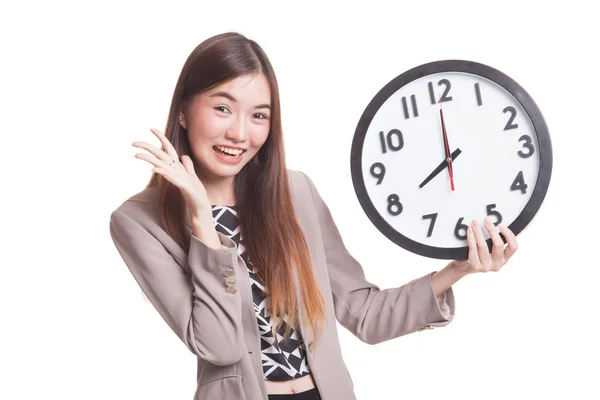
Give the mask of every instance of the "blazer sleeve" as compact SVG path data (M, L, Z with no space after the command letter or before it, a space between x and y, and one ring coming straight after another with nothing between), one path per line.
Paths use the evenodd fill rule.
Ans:
M346 249L328 207L320 195L311 179L303 173L309 184L319 221L333 297L336 320L361 340L370 344L375 344L413 332L447 325L453 320L455 311L454 295L451 287L437 298L432 286L431 277L435 271L398 287L382 290L376 285L366 280L362 266Z
M192 234L188 258L189 266L192 272L191 276L176 262L174 257L166 250L163 244L138 223L119 210L115 210L111 215L110 226L110 234L117 249L135 279L157 311L193 354L206 360L211 363L222 366L237 363L242 357L245 348L241 312L241 297L237 290L227 290L225 279L230 275L235 276L234 267L237 255L237 247L231 239L217 231L222 244L221 249L214 249Z

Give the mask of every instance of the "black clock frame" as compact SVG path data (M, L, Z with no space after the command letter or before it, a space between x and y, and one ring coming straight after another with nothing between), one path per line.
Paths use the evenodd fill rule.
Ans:
M379 91L370 102L360 118L354 134L351 150L350 163L353 185L358 199L365 213L378 230L390 240L401 247L416 254L437 259L466 259L468 255L468 246L444 248L427 245L413 240L399 233L382 218L372 203L366 190L362 170L362 153L364 140L370 124L376 113L388 98L405 85L419 78L429 75L442 72L464 72L481 76L494 82L509 92L519 101L531 120L538 139L538 148L540 156L540 167L536 184L530 199L520 214L508 227L517 235L531 222L543 202L549 186L553 162L551 141L547 125L538 107L530 95L514 80L502 72L492 67L476 62L464 60L442 60L423 64L413 68L401 74L392 80ZM487 239L487 245L491 249L491 239Z

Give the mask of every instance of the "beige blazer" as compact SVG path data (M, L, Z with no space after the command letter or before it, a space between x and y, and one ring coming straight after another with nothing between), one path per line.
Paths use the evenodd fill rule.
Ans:
M110 233L116 247L133 276L157 311L193 354L197 355L197 388L193 399L268 400L262 367L260 342L247 269L232 239L218 232L223 248L214 250L192 234L189 255L160 228L155 210L154 187L133 195L111 213ZM366 343L375 344L413 332L448 325L454 317L454 295L451 287L443 296L447 310L443 311L431 285L431 272L402 286L383 290L366 280L361 266L346 249L330 212L311 179L303 172L287 169L295 210L308 245L316 279L325 301L327 322L322 340L315 345L309 329L299 327L307 347L308 364L323 400L356 399L353 383L343 360L336 328L336 321ZM234 274L237 284L228 287L224 279ZM186 213L186 226L191 235L190 215Z

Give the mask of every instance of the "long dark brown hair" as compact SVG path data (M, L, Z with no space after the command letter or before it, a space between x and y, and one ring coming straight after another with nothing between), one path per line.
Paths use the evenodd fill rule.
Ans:
M307 245L294 211L285 163L278 85L272 65L261 47L255 42L238 33L231 32L217 35L205 40L194 49L185 62L175 88L168 116L165 133L180 157L185 154L195 161L190 148L187 132L179 123L179 115L193 96L240 76L251 73L264 73L270 85L271 97L271 112L270 131L264 144L256 155L258 159L249 161L234 178L236 205L245 248L258 277L262 281L269 296L271 315L277 317L278 323L272 329L278 332L285 315L287 315L287 327L283 336L288 339L291 327L298 328L299 320L299 306L294 287L294 268L297 275L307 319L315 340L321 335L325 319L324 302L315 280ZM179 189L159 174L154 172L146 188L157 186L159 214L163 229L188 253L191 236L186 233L184 225L185 201Z

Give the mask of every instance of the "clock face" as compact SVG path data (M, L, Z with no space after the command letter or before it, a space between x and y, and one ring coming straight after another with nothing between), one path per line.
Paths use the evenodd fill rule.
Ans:
M519 85L501 72L478 63L456 60L433 62L413 69L393 80L376 95L367 108L358 125L352 146L351 165L355 190L363 208L371 220L390 240L411 251L429 257L455 259L467 257L466 228L474 218L481 221L488 216L495 224L503 223L517 235L531 220L541 204L549 183L552 160L550 141L546 125L535 103ZM484 234L490 246L489 234L484 229Z

